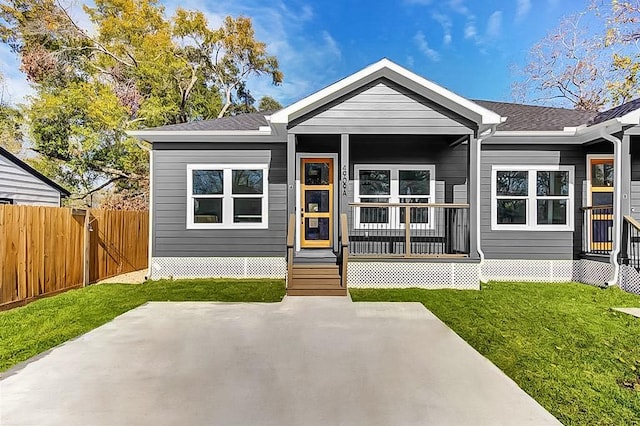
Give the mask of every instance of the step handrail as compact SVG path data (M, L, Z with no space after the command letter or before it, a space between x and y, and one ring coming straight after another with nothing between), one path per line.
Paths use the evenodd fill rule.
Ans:
M287 278L286 282L287 284L287 288L291 279L293 271L294 245L295 239L295 223L296 221L295 214L290 214L289 218L287 236Z
M640 222L628 215L624 215L623 219L621 247L619 258L620 264L629 265L638 271L640 271Z
M342 260L341 269L341 286L346 289L347 283L347 271L348 267L349 247L349 242L348 221L346 212L340 215L340 220L341 230L340 235Z

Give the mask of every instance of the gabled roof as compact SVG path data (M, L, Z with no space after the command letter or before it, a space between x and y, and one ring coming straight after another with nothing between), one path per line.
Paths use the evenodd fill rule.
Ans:
M0 147L0 154L16 165L55 189L63 196L69 196L70 192L61 186L45 176L23 161L21 160L13 154L2 147Z
M259 130L259 127L270 126L265 117L271 114L270 112L260 112L256 113L246 113L234 116L225 117L217 119L204 120L178 124L169 125L153 128L154 131L215 131L246 130Z
M277 124L287 124L294 119L320 107L376 79L384 77L404 86L423 96L480 125L493 125L501 123L504 119L498 114L483 107L396 64L385 58L369 66L271 115L270 122Z
M602 112L597 113L590 122L589 125L593 125L597 124L616 118L620 118L635 112L640 109L640 98L638 98L621 105Z
M596 116L596 112L581 111L570 109L502 102L479 100L475 100L474 102L503 116L508 117L506 121L497 127L497 131L545 131L562 130L566 127L575 127L586 124Z

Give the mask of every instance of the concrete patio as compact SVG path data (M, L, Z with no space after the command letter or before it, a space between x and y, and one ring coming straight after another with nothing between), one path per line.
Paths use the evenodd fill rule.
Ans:
M4 425L369 425L551 425L560 423L484 357L480 355L419 303L353 303L347 298L288 298L276 304L172 303L149 303L129 312L107 324L2 374L0 385L0 423Z

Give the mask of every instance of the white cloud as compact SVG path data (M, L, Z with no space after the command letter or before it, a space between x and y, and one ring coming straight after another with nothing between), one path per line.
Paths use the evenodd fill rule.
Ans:
M450 45L452 41L452 20L446 15L437 12L432 14L433 19L437 21L441 26L443 30L444 35L443 36L443 44L446 46Z
M476 39L477 35L477 29L474 21L468 21L465 25L464 31L464 35L465 39Z
M418 31L415 35L413 39L416 45L421 52L426 56L433 61L440 61L440 54L429 46L424 34L422 31Z
M472 15L468 7L464 4L464 0L450 0L449 3L450 8L456 12L463 15L468 16L472 16Z
M413 68L415 64L415 60L413 56L407 56L406 60L406 64L409 69Z
M520 22L525 19L525 18L528 14L531 8L531 1L529 0L517 0L516 18L515 16L515 18L516 22Z
M502 11L494 11L490 16L488 20L486 34L489 39L497 38L501 35L502 27Z

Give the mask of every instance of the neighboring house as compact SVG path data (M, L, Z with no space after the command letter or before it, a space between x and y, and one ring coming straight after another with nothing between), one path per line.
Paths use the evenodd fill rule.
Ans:
M0 204L32 205L51 206L61 206L62 199L70 195L68 191L39 172L12 154L4 148L0 147Z
M151 160L151 277L219 276L228 277L286 277L291 294L314 281L316 290L347 286L479 288L479 280L576 281L598 284L622 282L632 268L619 268L618 254L627 249L621 238L625 217L640 213L640 115L639 100L600 114L563 109L466 99L384 59L268 116L260 113L155 128L129 133L153 144ZM286 255L288 242L293 256ZM317 285L321 277L327 285Z

